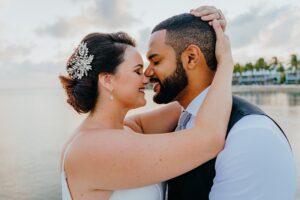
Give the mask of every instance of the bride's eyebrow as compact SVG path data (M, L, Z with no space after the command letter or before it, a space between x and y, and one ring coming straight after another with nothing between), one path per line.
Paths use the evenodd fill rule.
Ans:
M138 64L133 67L134 68L143 68L143 64Z

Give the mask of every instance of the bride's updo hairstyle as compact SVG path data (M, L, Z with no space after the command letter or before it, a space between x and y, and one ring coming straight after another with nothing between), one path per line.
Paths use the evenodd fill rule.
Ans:
M98 75L101 73L106 73L115 74L117 70L118 65L124 61L124 56L126 48L129 45L135 47L135 42L127 33L122 32L121 32L107 34L103 33L92 33L85 36L78 47L74 51L68 60L66 67L68 74L67 76L58 76L67 95L67 102L79 113L87 113L94 110L99 93L98 88Z

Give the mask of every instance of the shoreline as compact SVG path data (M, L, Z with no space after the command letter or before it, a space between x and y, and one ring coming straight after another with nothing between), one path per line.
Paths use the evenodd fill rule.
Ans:
M238 85L233 85L232 90L234 92L281 92L296 93L300 93L300 85L242 85L236 86Z

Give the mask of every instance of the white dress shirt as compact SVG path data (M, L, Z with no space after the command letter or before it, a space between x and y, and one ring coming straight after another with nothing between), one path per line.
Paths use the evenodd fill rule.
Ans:
M286 139L283 134L274 122L266 116L258 115L249 115L244 117L235 124L230 131L225 143L225 147L217 157L215 166L216 174L213 185L208 199L215 200L291 200L295 198L296 190L296 166L291 149ZM209 86L191 102L186 109L192 116L186 127L188 128L192 127L198 110L201 106L204 99L209 89Z

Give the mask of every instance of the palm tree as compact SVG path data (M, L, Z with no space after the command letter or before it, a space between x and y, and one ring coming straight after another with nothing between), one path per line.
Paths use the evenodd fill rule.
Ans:
M290 58L290 68L295 71L297 71L300 66L300 61L297 56L296 54L292 54Z
M243 70L242 66L238 63L237 62L234 66L234 73L239 73L240 75L243 71Z
M278 65L279 63L279 61L277 57L275 56L273 56L272 59L271 63L275 65Z
M275 71L280 75L279 80L278 80L280 84L284 83L285 81L285 70L281 61L275 56L273 56L270 62L269 66L269 70L271 71Z
M283 62L279 60L275 55L273 58L272 56L272 59L270 63L270 70L276 70L278 72L283 73L285 72L285 68L283 66Z
M264 69L269 70L270 66L266 63L265 59L261 57L261 58L258 59L255 64L255 69L259 71L259 70Z
M274 69L278 70L279 66L283 64L278 60L279 59L275 56L273 56L270 63L270 70L274 70Z
M253 64L250 62L248 63L246 63L245 68L246 71L250 71L253 72L254 68Z

